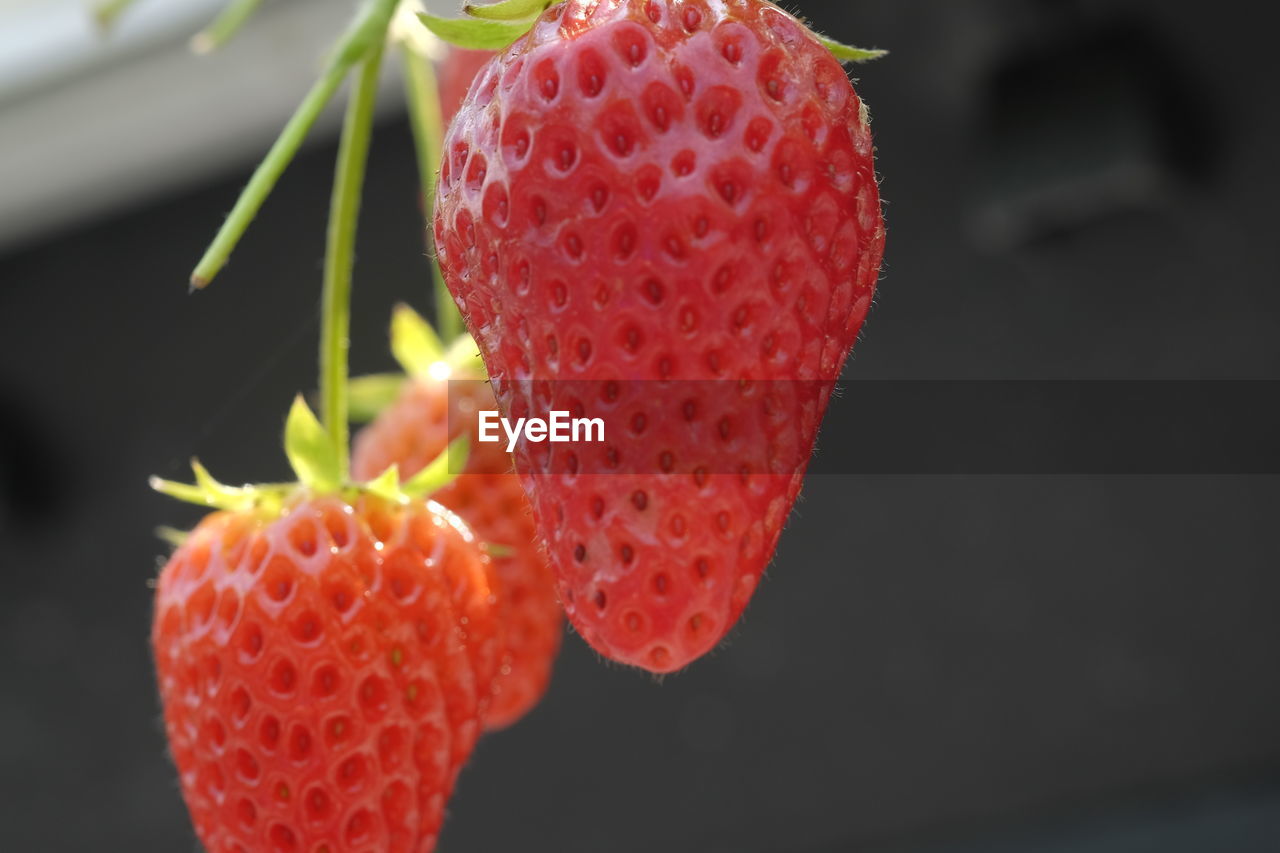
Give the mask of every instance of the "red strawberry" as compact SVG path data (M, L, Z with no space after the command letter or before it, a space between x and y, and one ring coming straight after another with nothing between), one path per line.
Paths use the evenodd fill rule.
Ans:
M798 20L763 0L569 0L546 11L528 31L483 70L448 132L436 209L435 239L446 280L486 361L502 408L512 417L582 409L599 396L614 413L613 437L603 449L565 452L522 444L515 454L571 620L591 645L610 658L660 672L678 669L712 648L738 618L770 559L800 483L830 393L870 307L885 239L866 111L834 56ZM525 380L599 380L606 390L588 398L581 386ZM766 383L760 394L731 399L741 380Z
M439 67L439 94L443 124L446 128L457 112L478 72L495 54L490 51L450 47Z
M336 498L302 499L274 520L255 510L216 513L203 520L160 573L152 638L169 741L197 833L208 851L359 849L429 851L441 824L445 800L479 733L480 700L493 673L475 670L468 648L494 645L489 619L460 626L461 614L482 612L489 595L481 553L463 524L433 504L397 505L370 496L349 505Z
M367 484L346 481L340 449L299 398L286 425L286 451L302 483L228 488L195 463L195 486L152 480L166 494L223 510L207 516L174 552L158 579L151 636L168 739L197 834L208 851L376 849L419 852L433 849L448 796L481 731L499 661L498 629L485 552L460 518L420 496L445 481L448 456L402 484L393 468Z
M510 472L513 460L500 445L477 442L473 432L468 469L479 473L463 473L434 495L432 499L458 513L484 541L504 546L510 552L491 558L488 569L498 593L496 605L501 650L497 676L492 680L492 699L483 720L488 728L500 728L515 722L536 704L547 688L560 643L562 618L553 576L537 538L528 501L518 477ZM354 439L352 470L356 478L372 478L395 463L404 476L412 476L438 457L463 430L465 421L458 415L457 408L492 409L496 406L489 386L480 381L454 382L452 400L449 380L426 371L414 371L397 400ZM450 375L455 379L466 378L468 370L455 367ZM396 319L403 319L412 310L401 308Z

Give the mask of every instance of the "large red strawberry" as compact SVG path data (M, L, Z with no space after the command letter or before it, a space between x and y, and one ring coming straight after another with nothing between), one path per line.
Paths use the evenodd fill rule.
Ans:
M497 626L485 556L466 524L442 507L409 495L430 478L399 485L394 473L363 486L310 485L226 488L197 468L197 487L158 482L171 495L227 508L203 519L161 570L157 587L152 639L168 740L197 834L208 851L345 850L430 851L440 828L446 799L481 730L499 657ZM311 438L296 440L295 460L325 440L312 416ZM314 466L302 465L299 472L311 482ZM296 405L290 424L306 419Z
M771 556L795 498L830 393L869 309L883 251L884 235L867 112L831 50L792 16L763 0L567 0L511 31L532 27L483 70L445 138L434 235L446 280L485 359L502 407L510 416L547 416L553 408L607 415L610 437L603 446L566 449L521 442L515 456L556 571L568 617L591 645L608 657L659 672L678 669L711 649L739 617ZM512 0L504 9L538 5Z
M500 445L478 442L472 430L467 470L432 496L434 500L456 512L484 541L504 547L491 558L488 568L500 593L495 601L501 650L498 671L492 682L492 699L483 720L488 728L499 728L515 722L536 704L547 688L562 633L562 614L551 570L537 538L529 504L518 477L513 473L511 456ZM489 386L481 381L475 347L466 337L445 354L433 339L424 349L409 342L411 338L435 339L430 327L406 305L399 307L392 325L393 348L409 375L396 400L355 437L351 470L356 478L371 478L395 464L404 476L413 476L434 460L467 429L458 409L494 409L495 403Z

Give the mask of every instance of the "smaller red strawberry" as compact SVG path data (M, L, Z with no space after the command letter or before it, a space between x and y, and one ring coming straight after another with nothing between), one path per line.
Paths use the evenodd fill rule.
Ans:
M366 484L342 484L324 430L299 399L290 415L286 445L302 484L232 488L217 483L195 462L196 486L154 481L161 492L220 509L202 520L163 567L157 585L152 641L168 740L196 832L207 851L346 850L431 851L441 826L446 801L480 732L498 662L498 636L486 555L464 523L443 507L415 496L442 482L447 460L430 465L422 475L401 484L393 470Z
M491 700L483 721L488 728L506 727L527 713L545 693L561 640L563 618L552 573L537 537L526 495L516 474L509 473L513 460L500 445L477 442L473 423L458 412L497 408L491 390L478 371L479 357L473 343L464 336L446 353L429 325L408 306L399 306L392 324L393 349L410 375L395 401L354 439L352 473L358 478L373 476L395 464L405 476L414 476L471 426L468 468L432 498L460 515L484 541L505 547L489 563L490 580L497 596L496 609L501 650Z

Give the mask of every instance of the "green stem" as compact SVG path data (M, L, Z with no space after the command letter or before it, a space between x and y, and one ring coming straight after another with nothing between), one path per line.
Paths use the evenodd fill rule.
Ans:
M99 27L105 30L111 28L123 13L137 1L135 0L99 0L94 5L92 10Z
M406 42L403 50L405 81L409 116L417 157L425 222L425 237L431 262L437 328L444 341L453 341L462 331L462 319L444 281L438 262L435 257L433 219L435 193L443 140L443 119L433 61Z
M231 39L257 10L263 0L231 0L228 4L211 24L191 39L191 48L197 53L206 53L219 49Z
M193 272L190 283L193 288L205 288L222 268L286 167L293 159L307 134L352 67L363 59L374 46L383 43L397 0L367 0L338 43L321 76L308 93L246 186L233 209Z
M348 431L348 362L351 294L358 215L372 133L375 104L383 53L383 42L378 40L364 61L352 91L344 120L331 199L324 270L320 359L321 417L339 460L339 477L345 482L349 474Z

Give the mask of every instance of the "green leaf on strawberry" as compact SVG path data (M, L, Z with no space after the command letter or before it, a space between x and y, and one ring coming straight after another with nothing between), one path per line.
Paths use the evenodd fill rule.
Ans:
M878 49L865 49L847 45L825 36L817 35L818 41L832 53L834 57L842 62L852 62L861 63L878 59L888 54L888 50Z
M465 467L469 451L469 437L464 435L450 443L442 453L421 471L403 482L395 464L368 482L344 481L339 474L339 461L326 431L300 394L295 399L286 422L285 435L286 454L298 478L298 482L229 486L220 482L196 459L191 462L195 483L189 484L151 477L150 484L156 491L185 502L230 512L254 512L270 517L278 515L294 494L326 495L337 494L352 500L366 493L400 505L419 501L448 486Z
M398 465L392 464L383 474L367 483L366 488L370 493L391 501L398 500L400 492L400 478Z
M445 18L422 12L417 16L429 30L442 40L459 47L481 50L502 50L527 33L543 12L555 3L550 0L504 0L494 4L466 4L463 8L464 18ZM815 33L813 37L839 61L861 63L887 56L887 50L858 48Z
M341 463L336 449L324 427L307 405L301 394L295 398L288 416L285 429L285 452L301 483L319 491L335 491L341 482Z
M434 366L445 359L445 348L443 342L430 324L408 305L402 304L396 307L393 313L390 332L392 354L409 376L421 376L429 374Z
M410 497L422 497L439 490L450 482L465 468L469 452L469 436L464 434L453 440L437 458L401 486L401 491Z
M463 13L476 18L506 21L531 21L536 18L552 4L552 0L503 0L503 2L488 4L466 4L463 8Z
M454 19L441 17L421 12L418 17L427 28L443 41L462 47L483 50L502 50L525 34L532 24L533 20L513 22L475 18Z

